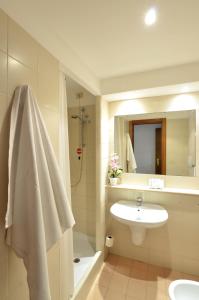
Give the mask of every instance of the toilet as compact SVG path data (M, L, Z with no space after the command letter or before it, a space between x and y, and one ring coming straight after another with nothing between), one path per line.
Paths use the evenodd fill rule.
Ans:
M172 282L169 287L169 294L170 300L199 300L199 282L188 280L176 280Z

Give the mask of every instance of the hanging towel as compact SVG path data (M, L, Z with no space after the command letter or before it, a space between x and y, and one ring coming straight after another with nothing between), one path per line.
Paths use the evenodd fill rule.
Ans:
M15 89L11 114L9 148L9 171L8 202L6 218L6 224L7 232L6 241L8 245L12 247L18 256L23 259L27 272L27 279L29 287L30 300L51 300L49 285L47 262L47 255L46 251L52 247L61 237L65 230L72 227L74 223L73 217L58 166L42 117L37 104L28 86L22 86Z
M130 137L130 136L127 132L126 139L126 152L127 168L127 172L130 173L136 173L137 166L135 158L133 149L132 144Z

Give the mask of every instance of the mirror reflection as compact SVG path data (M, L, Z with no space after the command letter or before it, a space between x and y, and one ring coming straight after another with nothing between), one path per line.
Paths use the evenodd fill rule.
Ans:
M178 176L195 176L196 152L195 138L196 132L196 114L195 110L191 110L187 111L182 111L162 113L145 114L139 115L117 116L114 121L114 151L119 155L122 168L123 168L124 172L131 173L153 174L157 174Z

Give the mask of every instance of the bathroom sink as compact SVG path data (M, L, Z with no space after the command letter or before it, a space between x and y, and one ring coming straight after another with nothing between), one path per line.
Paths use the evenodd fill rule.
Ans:
M116 203L111 206L110 211L113 217L120 222L129 226L131 230L132 234L132 239L134 244L139 245L143 243L146 233L146 229L159 227L163 225L167 222L168 218L168 214L166 210L162 207L158 205L152 204L144 204L140 206L136 206L136 201L127 201L123 200Z
M151 228L158 227L162 225L166 222L168 218L168 214L166 210L162 207L158 205L152 204L143 204L143 205L139 207L137 206L135 201L119 201L111 206L110 212L117 220L125 224L129 225L134 224L146 227L147 228Z

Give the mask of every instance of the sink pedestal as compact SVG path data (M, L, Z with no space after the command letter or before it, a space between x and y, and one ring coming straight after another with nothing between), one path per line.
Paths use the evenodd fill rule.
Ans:
M146 234L146 228L142 226L138 226L134 225L133 226L129 226L131 231L131 236L133 244L137 245L138 246L142 244L145 238Z

